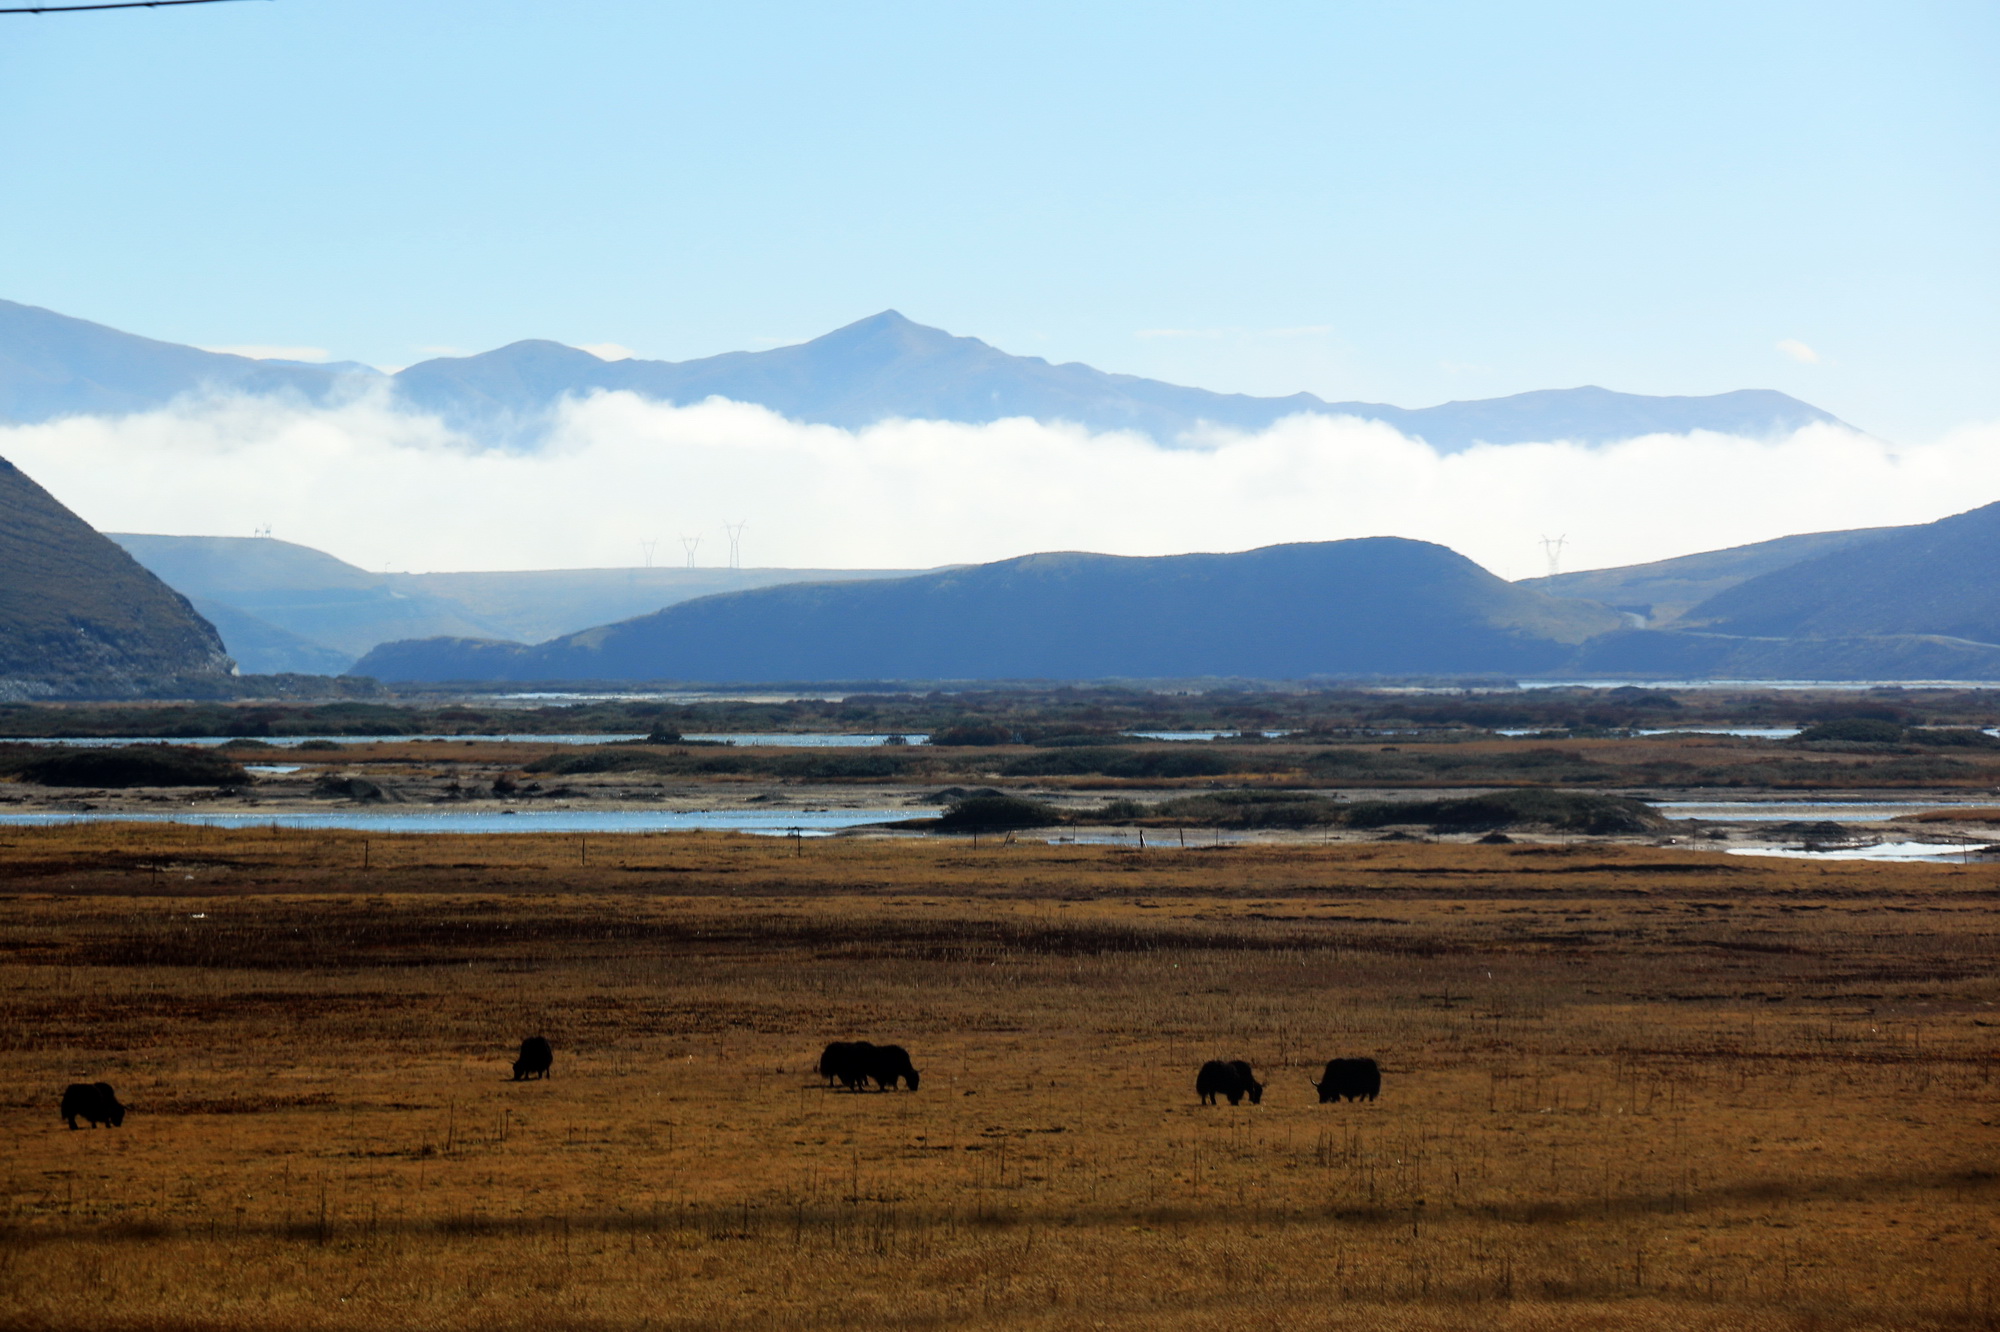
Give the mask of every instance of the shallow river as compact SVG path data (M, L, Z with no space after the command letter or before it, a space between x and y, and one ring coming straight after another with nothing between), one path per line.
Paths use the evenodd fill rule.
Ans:
M942 811L936 808L905 807L896 809L652 811L568 811L564 810L417 812L332 811L307 813L173 814L106 812L0 812L0 826L50 826L94 822L167 822L227 828L268 827L406 833L646 832L708 830L784 836L797 829L802 835L819 836L856 826L903 819L935 817Z
M157 744L216 747L238 740L254 738L273 747L288 748L315 741L328 741L344 745L388 743L517 743L591 745L644 740L644 734L379 735L310 735L269 737L74 737L18 739L8 743L89 748ZM682 736L685 741L726 743L741 746L836 748L882 746L892 738L887 734L774 733L701 733ZM910 744L926 743L928 735L912 732L900 737Z
M1947 800L1813 801L1665 801L1653 803L1653 808L1669 819L1695 819L1732 822L1805 822L1828 821L1847 823L1883 821L1917 811L1950 809L1955 806L1990 808L1995 802L1990 798L1979 802L1956 802Z

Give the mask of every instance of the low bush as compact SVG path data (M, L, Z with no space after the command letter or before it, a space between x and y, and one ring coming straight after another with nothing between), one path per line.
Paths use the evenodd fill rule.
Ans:
M1231 828L1293 828L1339 826L1345 821L1346 804L1307 792L1285 791L1237 791L1208 793L1166 801L1151 810L1157 820Z
M1333 827L1375 828L1405 824L1422 825L1439 832L1477 832L1513 828L1535 828L1602 835L1651 832L1666 826L1666 820L1643 802L1626 797L1529 787L1470 797L1435 800L1343 802L1301 791L1227 791L1207 793L1162 802L1148 810L1149 821L1246 829Z
M1011 795L981 795L956 802L947 808L937 823L938 831L955 832L1018 829L1040 827L1060 822L1063 818L1055 809L1041 802Z
M934 746L966 746L989 747L1020 743L1020 738L1014 728L989 721L972 720L947 725L934 729L930 735L929 743Z
M904 774L922 758L922 749L889 747L851 751L824 750L776 754L743 754L730 752L723 746L703 750L600 746L578 754L553 754L526 765L525 771L563 775L584 775L598 773L647 772L669 775L742 775L821 780L893 778Z
M1541 788L1522 788L1469 797L1424 801L1368 801L1345 806L1345 822L1352 827L1379 827L1400 824L1422 824L1436 831L1470 832L1529 827L1597 835L1643 833L1665 829L1668 820L1643 802L1629 797Z
M2000 738L1980 729L1957 727L1953 728L1914 728L1907 732L1906 739L1911 743L1925 747L1950 748L2000 749Z
M249 774L231 759L211 749L152 745L48 750L14 765L14 770L25 780L48 786L122 788L127 787L248 785Z
M1082 747L1053 749L1017 758L1002 769L1004 775L1026 777L1097 775L1124 778L1165 778L1219 776L1243 770L1244 763L1234 755L1212 750L1163 746L1141 750L1118 747Z
M1909 730L1899 722L1875 718L1852 717L1818 723L1804 728L1795 739L1801 744L1826 743L1899 744L1905 742Z

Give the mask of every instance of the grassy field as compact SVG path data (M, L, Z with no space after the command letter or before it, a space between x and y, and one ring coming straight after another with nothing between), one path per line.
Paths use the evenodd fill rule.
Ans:
M718 836L401 837L100 825L0 834L0 1034L11 1075L0 1089L0 1326L61 1329L1001 1327L1014 1328L1985 1328L2000 1322L2000 869L1762 860L1631 847L1245 846L1191 851ZM811 1066L828 1038L903 1042L924 1074L922 1091L856 1095L824 1089ZM1325 1058L1358 1053L1384 1064L1379 1102L1320 1106L1306 1082ZM1200 1108L1192 1076L1209 1057L1249 1058L1270 1086L1261 1106ZM64 1083L104 1079L131 1107L123 1129L68 1132L54 1113ZM549 1081L508 1082L513 1046L539 1031L558 1051Z

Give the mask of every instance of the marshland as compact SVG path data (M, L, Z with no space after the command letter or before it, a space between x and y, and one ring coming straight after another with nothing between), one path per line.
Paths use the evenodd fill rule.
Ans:
M0 1024L12 1074L0 1096L0 1322L40 1328L1220 1327L1250 1320L1316 1327L1991 1327L1999 1268L2000 867L1770 860L1620 844L1280 843L1147 850L1002 839L772 839L728 835L390 836L108 823L0 831ZM906 1045L924 1076L917 1093L829 1090L813 1067L824 1042L855 1037ZM1207 1058L1246 1058L1268 1086L1260 1106L1199 1106L1193 1074ZM102 1079L130 1108L123 1128L68 1131L55 1114L65 1084ZM1381 1099L1321 1106L1308 1082L1329 1057L1379 1059ZM512 1082L508 1063L532 1033L555 1047L548 1081Z

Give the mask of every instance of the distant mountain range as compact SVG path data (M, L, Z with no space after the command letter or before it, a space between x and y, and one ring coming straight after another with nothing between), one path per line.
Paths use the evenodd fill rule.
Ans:
M1238 554L1130 558L1077 554L1041 555L878 582L796 585L712 596L534 645L451 637L382 645L353 668L385 680L636 680L729 683L829 680L948 680L1239 677L1257 679L1492 674L1568 677L1798 679L2000 679L2000 503L1922 526L1811 534L1648 565L1507 584L1442 546L1393 538L1277 546ZM1549 595L1583 585L1605 600Z
M156 695L226 678L234 668L216 631L181 597L7 461L0 458L0 701L76 697L131 697Z
M354 671L389 680L501 679L522 681L643 679L721 682L899 679L952 680L1236 677L1289 680L1308 676L1536 672L1559 666L1586 639L1618 628L1621 616L1593 603L1561 600L1507 583L1445 547L1396 537L1272 546L1243 553L1140 558L1059 552L879 581L803 584L711 596L532 647L461 639L391 644L368 653Z
M393 680L627 680L738 683L843 679L938 680L1509 675L1724 678L2000 680L2000 504L1919 526L1812 533L1643 565L1506 584L1445 547L1393 538L1287 545L1240 553L1131 558L1065 552L933 571L630 569L410 575L372 574L304 546L258 538L120 536L129 556L8 465L0 462L0 697L142 695L215 681L235 658L253 672L350 670ZM1219 394L1012 355L884 313L799 346L678 363L605 360L555 343L524 342L479 356L429 361L388 377L365 367L262 361L144 339L35 308L0 301L0 423L147 410L202 391L237 391L325 403L372 391L494 437L527 438L565 396L620 389L676 404L717 396L766 405L792 418L854 427L898 415L975 422L1018 416L1144 431L1172 444L1207 426L1255 428L1301 410L1379 419L1445 450L1555 438L1598 443L1654 431L1716 430L1757 436L1834 418L1775 392L1655 399L1581 388L1422 409Z
M1515 675L1579 678L2000 679L2000 503L1921 526L1810 534L1643 565L1507 584L1442 546L1393 538L1291 545L1234 554L1128 558L1066 552L929 572L800 570L600 570L377 576L305 547L261 538L120 537L191 600L176 593L15 469L0 462L0 698L210 695L231 667L223 646L254 672L341 670L398 681L633 681L735 684L844 680L1159 679Z
M373 573L310 547L269 538L110 534L139 562L190 600L221 633L230 653L248 673L340 674L380 642L439 636L538 640L647 613L689 599L718 592L827 578L850 579L907 575L909 570L718 569L648 568L418 574Z
M1474 446L1560 439L1597 444L1649 434L1705 430L1760 438L1837 419L1816 407L1772 390L1749 389L1698 398L1643 396L1586 386L1411 409L1376 403L1326 401L1306 392L1275 398L1220 393L1002 352L975 338L955 336L886 311L799 345L678 362L609 360L552 341L526 340L475 356L429 360L388 376L353 363L331 366L253 359L148 339L38 308L0 300L0 422L31 423L67 416L120 414L156 408L187 394L213 390L290 395L314 404L382 388L405 407L431 413L479 437L532 443L563 398L621 389L661 403L693 404L713 396L763 405L793 420L854 428L898 417L980 423L1015 417L1079 424L1094 430L1134 430L1171 445L1208 427L1254 430L1303 412L1381 421L1448 453Z

